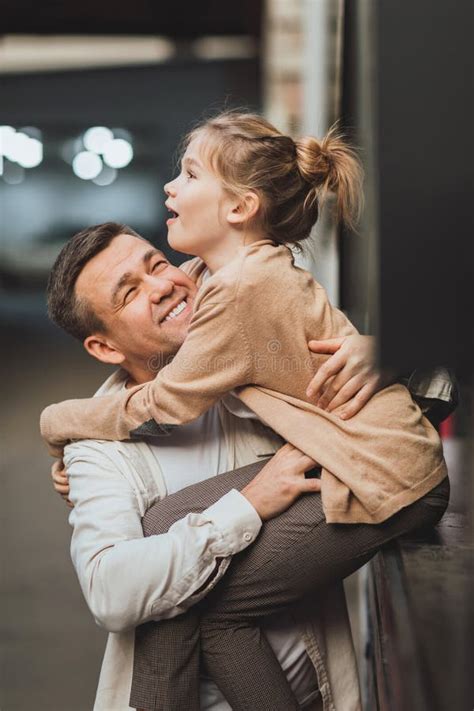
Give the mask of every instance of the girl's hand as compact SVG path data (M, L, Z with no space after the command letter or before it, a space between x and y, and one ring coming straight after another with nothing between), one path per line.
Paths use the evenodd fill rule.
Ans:
M322 354L328 354L332 356L320 368L310 383L306 394L317 406L330 412L337 408L341 408L336 414L343 419L349 419L362 409L365 405L376 392L389 384L390 379L381 375L374 367L374 337L355 334L347 337L308 342L311 352Z
M68 499L69 491L69 487L68 476L62 460L59 460L54 463L51 469L51 476L53 480L53 486L55 490L65 501L69 508L73 508L73 503Z

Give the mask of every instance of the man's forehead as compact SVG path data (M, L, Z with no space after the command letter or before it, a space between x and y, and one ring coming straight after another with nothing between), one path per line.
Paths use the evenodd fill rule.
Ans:
M123 275L146 263L157 254L164 261L169 262L162 252L148 241L131 235L121 234L114 238L107 248L96 255L84 266L76 282L76 294L86 289L89 296L91 288L95 291L104 288L109 289L111 282L115 283Z
M104 276L119 272L128 270L129 268L141 266L143 262L158 254L164 261L169 262L161 251L146 240L129 235L118 235L108 246L108 247L91 260L91 266L95 267L95 271L102 271L106 265Z
M142 260L145 255L155 254L159 255L163 260L168 261L163 252L147 240L143 238L127 234L121 234L114 238L107 248L108 253L107 257L113 259L115 254L117 263L129 257L138 261Z

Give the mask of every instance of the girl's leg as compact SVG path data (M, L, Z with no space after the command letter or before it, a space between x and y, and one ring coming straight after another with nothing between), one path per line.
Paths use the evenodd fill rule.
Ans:
M277 706L275 702L272 673L265 670L272 669L271 650L261 649L259 668L254 675L247 662L250 649L258 649L259 633L255 637L255 629L261 617L280 611L312 590L345 577L363 564L387 541L418 526L434 524L441 516L447 504L449 488L445 482L427 496L380 525L326 525L319 495L303 496L284 514L266 523L256 543L235 557L223 580L207 598L207 611L203 621L201 641L206 663L211 675L221 687L229 702L235 709L256 707L238 705L248 698L258 699L258 709L293 708L289 706ZM160 508L177 496L168 525L190 512L204 509L233 487L242 488L257 473L258 465L253 465L188 488L152 508L145 523L148 533L157 533L156 518L161 521L164 513ZM144 657L159 629L158 624L150 627L147 645L136 643L136 670L147 663ZM148 682L150 700L154 699L153 686ZM133 689L141 677L135 673ZM161 646L156 642L157 654Z
M232 564L222 580L206 599L206 610L201 617L201 654L210 676L217 680L231 706L238 699L239 689L234 683L236 666L247 670L245 663L246 650L252 647L255 630L265 616L275 614L305 597L308 605L308 594L349 575L363 565L388 541L417 528L434 526L441 518L447 506L449 497L449 483L447 479L421 499L380 525L359 524L355 525L326 524L319 494L312 494L302 497L282 516L266 523L257 543L234 557Z
M184 614L161 622L144 624L137 628L135 639L135 649L140 651L134 662L133 684L130 705L142 711L199 711L199 668L200 618L197 611L192 608ZM299 706L283 671L268 641L257 624L246 628L245 636L238 634L235 643L231 635L226 634L226 642L232 646L225 652L225 666L205 671L217 684L235 711L299 711ZM217 643L215 652L219 653L221 644Z
M130 706L145 711L199 711L199 640L200 606L196 605L183 615L156 623L152 622L136 627L134 667ZM239 669L234 665L236 695L237 699L232 705L234 711L241 709L265 711L296 711L299 707L284 673L265 636L257 626L246 640L245 668ZM242 488L251 481L266 462L262 461L187 488L155 504L145 517L143 523L145 535L154 535L167 532L173 523L191 512L201 512L233 488ZM249 683L247 677L248 668L258 673L254 687ZM270 691L266 697L258 692L262 686Z
M146 711L171 711L176 710L199 711L200 707L199 691L200 633L200 623L198 611L192 607L187 613L168 620L147 623L137 627L135 637L135 648L140 650L139 658L135 654L132 691L130 702L131 707Z

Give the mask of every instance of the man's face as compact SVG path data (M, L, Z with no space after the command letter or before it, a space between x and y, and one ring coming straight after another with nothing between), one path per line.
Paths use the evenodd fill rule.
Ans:
M192 312L192 306L197 287L180 269L171 265L160 251L144 240L122 233L114 238L109 246L88 262L80 274L75 289L77 298L85 300L105 325L105 334L101 334L111 348L123 355L122 365L132 372L140 369L157 370L168 357L175 354L185 339Z

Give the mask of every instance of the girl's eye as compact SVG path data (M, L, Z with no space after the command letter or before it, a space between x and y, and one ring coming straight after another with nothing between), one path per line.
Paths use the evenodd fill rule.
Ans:
M188 170L187 172L186 170L187 177L190 178L195 178L195 176L192 172Z

